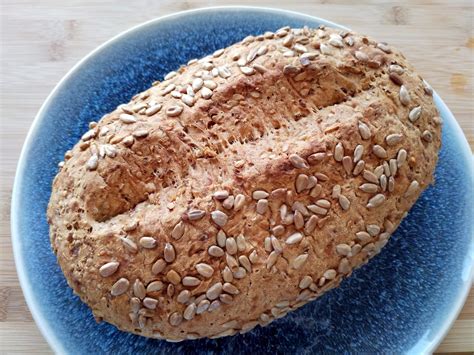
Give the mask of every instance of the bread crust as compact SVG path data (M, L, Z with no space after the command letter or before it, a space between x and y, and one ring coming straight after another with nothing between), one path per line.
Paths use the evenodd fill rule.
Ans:
M397 49L358 34L321 27L317 29L283 29L260 36L252 37L185 66L96 122L67 155L54 181L48 210L51 244L69 284L98 318L131 333L174 341L231 335L270 323L341 283L342 279L379 252L423 190L432 182L441 138L441 121L433 102L432 91Z

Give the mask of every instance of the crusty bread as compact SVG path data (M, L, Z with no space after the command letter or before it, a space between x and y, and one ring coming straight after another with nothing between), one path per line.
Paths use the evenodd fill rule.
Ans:
M396 49L357 34L324 28L284 29L247 39L199 60L193 60L96 123L92 122L89 130L72 150L67 152L54 182L48 213L52 246L70 286L91 309L98 320L104 320L126 331L171 341L231 335L271 322L338 285L351 271L379 252L424 188L432 182L441 136L441 122L432 99L432 90Z

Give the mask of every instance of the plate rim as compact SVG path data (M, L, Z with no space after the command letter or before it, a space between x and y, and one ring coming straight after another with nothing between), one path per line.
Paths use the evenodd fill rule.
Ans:
M344 29L348 29L347 27L325 19L300 12L277 8L257 6L211 6L176 12L154 18L131 27L115 35L92 50L69 69L54 87L44 101L31 124L21 150L16 170L13 186L10 213L11 238L15 265L21 288L28 308L40 332L55 353L64 354L68 353L58 336L51 328L48 321L43 317L27 276L21 251L22 247L18 217L20 213L20 195L26 164L26 156L31 147L31 143L38 130L40 124L45 118L45 113L56 95L60 90L65 82L76 73L86 61L131 33L167 19L178 18L182 16L200 12L211 12L217 10L250 10L291 15L316 20L329 26ZM456 320L467 298L474 279L474 249L472 241L467 259L470 259L470 268L467 278L463 279L463 283L450 311L449 315L435 336L430 339L425 349L418 349L425 353L432 353L442 341ZM462 153L467 159L471 174L474 174L474 158L465 136L453 113L435 91L434 100L438 108L453 125L455 137L463 148ZM416 346L424 344L416 344L409 352L413 351Z

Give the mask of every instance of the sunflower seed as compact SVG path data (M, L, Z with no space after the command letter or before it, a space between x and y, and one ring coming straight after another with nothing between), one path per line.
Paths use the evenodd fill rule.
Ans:
M234 238L227 238L226 241L226 249L227 253L228 253L232 255L236 254L238 250L236 242Z
M98 156L95 154L88 159L88 160L86 164L87 168L87 169L92 171L96 169L98 166Z
M166 262L170 263L174 261L176 257L176 254L175 249L172 244L168 243L166 243L164 249L164 258Z
M335 147L334 152L334 159L339 162L341 162L343 159L344 153L344 149L342 143L339 142Z
M382 146L378 145L374 145L373 148L373 153L378 157L383 159L387 158L387 153L385 149Z
M295 185L296 189L296 192L299 193L303 191L307 188L309 180L307 175L305 174L299 174L297 177Z
M171 281L171 284L176 285L180 283L181 281L181 276L174 270L170 270L166 275L167 278L170 283Z
M222 276L225 282L232 282L233 280L233 275L231 270L227 265L222 272Z
M391 134L386 136L385 140L387 144L387 145L392 146L397 144L402 140L403 136L402 134Z
M378 192L379 189L378 185L371 183L365 183L361 185L360 184L359 189L362 191L368 193L374 193Z
M249 258L250 262L253 264L254 264L258 262L258 255L256 251L257 250L254 250L250 253Z
M137 121L137 120L134 116L130 114L127 114L123 113L125 114L120 114L119 118L123 123L128 124L136 123Z
M387 186L388 180L386 175L381 175L379 179L382 192L385 192L387 188Z
M359 145L356 146L354 150L353 159L354 163L357 163L362 157L364 150L364 146L359 144Z
M234 209L235 211L239 211L243 206L245 202L245 196L241 194L239 194L235 196L234 205Z
M277 260L279 253L275 252L277 251L272 251L268 257L266 263L266 267L267 269L271 269L275 264Z
M270 241L273 248L277 253L282 253L283 249L280 242L274 235L270 236Z
M164 259L159 259L153 264L152 269L152 273L156 275L162 272L165 268L167 264L166 263Z
M306 189L311 189L316 186L318 181L316 177L314 176L309 176L308 179L308 183Z
M377 194L368 201L367 208L374 208L379 206L386 200L385 195L381 194Z
M426 94L432 96L433 94L433 90L431 86L424 80L422 81L424 90Z
M221 66L217 68L219 69L218 70L219 76L225 79L231 76L233 74L227 66Z
M405 197L408 197L412 195L419 189L419 185L418 181L414 180L410 183L410 184L405 193Z
M158 304L158 300L149 297L145 297L143 300L143 303L144 307L145 307L152 310L156 309L156 308Z
M201 210L190 210L187 214L189 220L192 221L198 220L204 217L205 213L205 211Z
M176 85L174 84L169 84L169 85L165 87L165 88L161 93L162 96L164 96L173 91L176 87Z
M139 243L142 247L147 249L151 249L155 247L156 247L156 241L154 238L150 237L142 237L141 239L140 237Z
M352 158L349 156L344 156L342 160L343 167L347 174L351 174L352 173L353 165Z
M86 141L87 141L95 137L96 135L96 131L93 129L92 129L88 131L81 137L81 140Z
M409 120L413 123L414 123L420 118L422 110L421 106L418 106L414 108L409 112Z
M171 94L171 96L175 98L181 98L183 94L181 92L174 90L176 91L172 91Z
M359 132L363 140L367 140L370 139L371 135L371 132L369 128L365 123L361 122L359 122L358 125Z
M339 185L334 185L332 191L331 197L334 198L338 198L340 196L341 192L341 186Z
M397 75L401 75L404 74L404 70L401 66L394 64L393 64L389 66L389 72L399 74Z
M301 268L308 258L308 254L302 254L293 259L292 266L292 268L297 270Z
M369 59L368 55L363 52L359 51L356 51L354 54L355 58L362 62L367 62Z
M350 269L351 269L349 261L347 258L342 258L339 264L338 271L340 273L346 274L349 273Z
M152 281L146 288L146 292L150 293L153 292L157 292L162 290L164 286L163 282L159 281Z
M254 74L255 73L255 69L251 67L246 66L243 66L239 67L241 72L244 74L249 76Z
M120 237L121 240L124 245L125 248L129 251L133 253L136 253L138 250L138 248L135 242L134 242L130 239L124 237Z
M348 198L341 194L340 196L339 194L338 201L339 203L341 208L344 210L348 210L350 207L350 202Z
M365 166L365 161L363 160L359 160L361 161L358 161L352 173L355 176L357 176L364 170Z
M300 169L303 168L308 168L308 164L306 162L303 158L296 154L291 154L289 157L289 159L294 168Z
M233 270L238 268L239 266L239 265L236 259L231 255L227 253L226 254L226 262L230 269Z
M337 274L336 270L332 269L329 269L324 272L323 277L328 280L331 280L335 278Z
M249 258L245 255L240 255L238 259L240 263L245 269L249 274L252 270L251 264Z
M119 280L114 283L111 289L111 295L114 296L118 296L124 294L128 290L130 282L125 278L120 278Z
M223 230L219 230L216 238L218 246L222 248L225 247L226 238L227 238L224 231Z
M205 299L201 301L200 301L198 305L196 310L196 314L201 314L208 310L210 306L210 301Z
M304 231L306 235L311 235L316 227L318 221L318 217L317 217L314 215L310 217L306 222Z
M328 55L332 55L333 53L333 48L328 45L324 43L321 43L319 48L322 54Z
M218 282L210 287L206 292L206 295L209 300L213 300L217 299L222 292L222 287L223 287L222 283Z
M222 248L214 245L209 247L208 252L209 255L215 257L222 257L224 254L224 252Z
M233 301L233 297L231 295L227 294L222 294L220 295L219 296L219 300L224 304L231 304Z
M198 273L202 276L206 278L211 278L214 272L214 271L213 267L205 263L200 263L196 265L196 269Z
M194 317L196 313L197 308L195 304L193 303L191 303L191 304L187 306L183 314L184 319L188 320L192 320Z
M239 252L242 252L246 250L246 243L245 238L241 233L238 237L237 235L236 241L237 247Z
M291 245L299 243L303 238L303 234L297 232L295 233L294 233L287 238L285 242L286 244ZM272 244L273 246L273 243Z
M389 46L385 43L383 42L381 42L377 44L377 48L378 48L384 52L388 54L392 52L392 51Z
M398 74L394 73L390 73L389 76L390 80L394 83L399 86L403 85L403 81L401 77Z
M401 105L408 106L409 104L411 99L408 91L404 85L403 84L400 88L399 96L400 98L400 102L403 104Z
M220 227L222 227L227 223L228 217L224 212L217 210L212 212L211 213L211 217L214 223L215 223Z
M340 48L344 47L344 45L342 37L338 34L331 34L329 39L328 42L331 45L335 47Z
M205 87L203 87L200 92L201 92L201 97L204 99L210 99L212 97L213 93L209 88Z
M295 44L293 48L296 52L301 53L305 53L307 52L307 48L304 46L298 43L296 44Z
M221 306L221 302L217 300L214 300L214 301L210 303L210 305L208 309L208 312L212 312L217 309Z
M113 262L109 262L101 266L99 270L99 274L103 277L108 277L114 274L117 270L120 264L120 263L116 261L111 261Z
M229 195L228 191L224 190L220 190L213 193L213 197L217 200L221 201L224 200L229 197Z
M191 276L185 276L182 280L182 282L183 286L192 287L198 286L201 282L198 278Z
M381 165L379 166L374 169L374 174L377 178L377 182L378 184L378 180L383 173L384 175L384 170L385 170L383 165Z
M366 242L366 241L370 240L371 237L369 233L362 231L358 232L356 234L357 239L362 242Z
M180 313L176 312L175 312L170 315L169 320L170 325L175 326L176 326L180 325L183 319L182 315Z
M266 199L269 195L266 191L261 190L257 190L252 193L252 196L254 200Z
M336 246L336 251L339 255L348 256L351 252L351 247L348 245L343 243Z
M305 275L301 280L299 284L299 288L301 289L305 289L308 288L313 281L312 277L308 275Z
M166 110L166 114L171 117L175 117L180 115L183 110L183 107L179 105L175 105L168 107Z
M135 296L136 297L140 299L144 299L146 295L146 291L145 287L142 282L138 279L136 279L133 285L133 292Z
M325 159L326 153L318 152L320 153L315 153L310 155L307 159L309 163L313 165Z
M303 228L304 226L304 218L300 211L296 211L294 214L294 219L293 221L296 229L299 230Z
M308 205L307 208L312 212L319 215L326 215L328 211L324 208L320 206L316 205Z
M262 214L262 215L266 213L268 209L268 200L264 199L261 199L257 201L257 204L256 209L257 213Z

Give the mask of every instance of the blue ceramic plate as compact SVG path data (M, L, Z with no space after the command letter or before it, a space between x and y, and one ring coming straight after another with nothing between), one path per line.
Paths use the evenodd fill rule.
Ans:
M14 187L12 209L13 242L17 269L28 305L41 331L54 350L61 353L195 353L242 353L385 352L429 352L439 343L462 306L472 281L473 249L473 168L470 149L451 112L436 94L434 98L444 120L443 144L436 172L436 184L425 191L382 252L367 265L358 270L338 288L265 328L258 328L244 335L213 340L188 341L179 343L152 340L121 332L109 324L96 324L89 310L69 288L51 250L45 213L50 194L51 183L64 152L72 147L86 130L89 121L95 120L151 85L153 81L191 59L203 56L242 39L249 34L259 34L288 25L294 27L326 25L337 26L321 19L287 11L257 8L234 7L204 9L181 13L157 19L134 28L111 40L93 52L72 69L55 88L44 104L34 122L22 152Z

